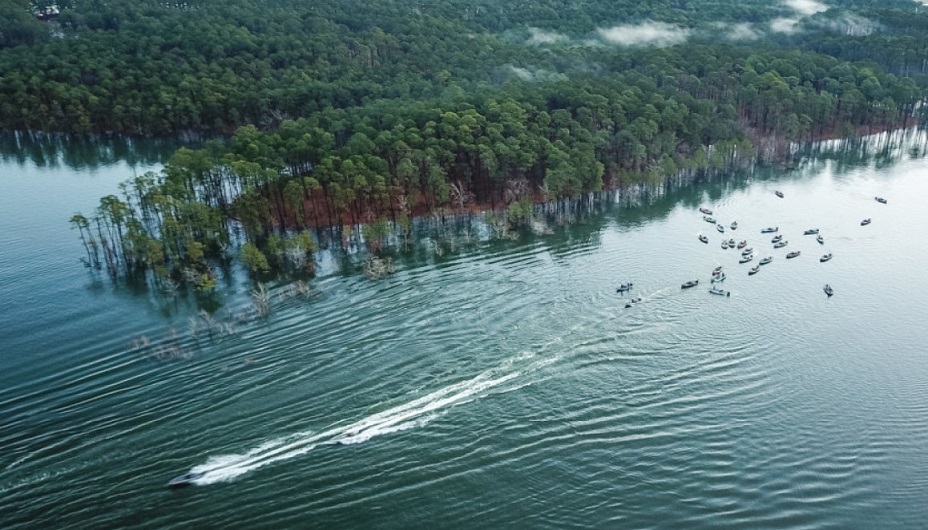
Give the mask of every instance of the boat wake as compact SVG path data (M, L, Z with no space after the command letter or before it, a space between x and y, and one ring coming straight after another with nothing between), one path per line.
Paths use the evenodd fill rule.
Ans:
M447 386L414 400L371 415L346 426L335 427L318 433L308 432L298 433L266 442L244 453L209 457L206 463L193 467L189 473L199 475L189 482L198 485L205 485L228 481L267 465L299 456L307 453L320 445L349 445L362 443L378 436L423 426L452 407L483 397L491 390L520 376L521 372L515 371L501 374L499 368L484 372L471 379Z

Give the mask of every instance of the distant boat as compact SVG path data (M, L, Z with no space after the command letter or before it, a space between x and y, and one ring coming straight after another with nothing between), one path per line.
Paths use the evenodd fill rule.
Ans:
M829 298L830 297L832 296L834 292L832 287L828 284L826 284L823 289Z
M818 235L816 239L820 244L824 244L824 239L822 235Z
M714 275L711 281L712 283L716 283L725 281L726 277L725 273L721 273L717 275Z
M177 488L186 486L192 484L194 480L203 476L206 472L190 472L183 475L174 478L170 480L167 484L168 487L173 488Z
M723 266L718 266L713 270L712 274L715 275L717 275L721 273L723 268L721 267Z
M783 198L784 196L784 194L780 191L779 190L775 191L775 193L778 197Z
M773 245L774 248L781 248L787 246L788 242L789 241L783 240L781 240Z
M719 233L724 233L725 229L725 227L721 224L717 224L716 227Z
M771 239L771 243L777 243L782 240L783 236L782 234L778 234Z
M768 264L772 262L773 258L772 256L768 256L759 261L759 265L764 265Z
M815 229L809 229L804 231L804 235L814 235L819 233L819 229L817 228L813 228Z
M745 240L743 240L737 244L737 247L738 249L742 249L746 247L747 243L747 241Z
M698 279L696 280L691 280L686 282L681 285L681 289L685 289L693 287L698 285L699 280Z
M885 198L879 197L875 197L875 200L880 203L885 204L887 203L887 200Z
M824 262L829 261L832 257L832 253L827 253L820 258L820 262Z
M713 217L707 216L703 216L703 220L710 223L716 223L716 221Z
M740 264L746 263L752 261L753 259L753 255L749 254L747 255L743 255L743 256L739 261Z
M730 297L730 292L716 287L711 287L709 290L710 293L713 294Z
M699 235L698 237L700 241L704 243L708 243L708 237L704 235Z
M623 283L617 288L616 292L621 293L632 290L633 283L631 282L626 282L628 283Z
M625 308L629 308L633 306L635 304L641 301L642 300L639 296L639 298L634 298L625 304Z
M749 270L749 275L752 275L757 273L760 269L760 265L756 265L750 269Z
M787 259L791 259L799 256L800 255L800 251L795 251L788 253L786 256Z
M737 221L733 221L730 226L731 231L732 230L736 230L738 226L738 225Z
M704 207L700 207L699 210L702 213L708 215L712 215L713 213L713 211L709 209Z
M723 249L727 249L729 248L729 244L727 240L723 240L721 244L721 248Z
M871 223L871 219L870 218L866 218L860 222L860 225L863 226L867 225Z
M753 253L753 247L747 247L749 248L745 248L742 252L742 256L745 256Z
M761 233L771 233L778 232L778 227L768 227L761 230Z
M735 246L735 240L732 238L728 240L728 243L730 248L734 248Z

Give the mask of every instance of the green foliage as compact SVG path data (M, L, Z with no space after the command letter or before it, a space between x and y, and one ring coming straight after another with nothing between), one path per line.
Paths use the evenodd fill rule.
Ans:
M241 258L244 264L254 273L263 272L267 272L270 270L270 266L266 257L255 245L250 242L246 242L241 249Z

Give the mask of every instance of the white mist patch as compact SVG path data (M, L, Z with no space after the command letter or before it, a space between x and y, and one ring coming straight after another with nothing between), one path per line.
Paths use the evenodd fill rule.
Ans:
M798 18L784 18L773 19L770 23L770 29L775 32L782 33L795 33L798 29L798 25L800 21Z
M471 379L450 385L414 400L371 415L346 426L337 427L318 433L305 432L269 441L241 454L210 456L205 463L191 468L190 473L203 474L192 481L196 485L204 485L228 481L269 464L303 455L320 445L350 445L359 444L378 436L423 426L446 411L451 407L469 402L482 396L491 389L519 377L520 372L516 371L496 376L493 369Z
M659 22L650 21L637 25L621 25L606 29L597 30L601 38L611 43L627 46L670 46L684 42L690 36L690 30L670 24Z
M526 43L535 45L548 44L553 44L559 42L568 40L566 36L555 32L549 31L534 27L528 27L530 36Z
M801 15L806 16L810 16L827 10L828 6L815 0L784 0L784 4L791 9Z
M758 38L760 34L751 23L727 23L719 22L712 25L725 37L730 40L740 41L743 40L753 40Z

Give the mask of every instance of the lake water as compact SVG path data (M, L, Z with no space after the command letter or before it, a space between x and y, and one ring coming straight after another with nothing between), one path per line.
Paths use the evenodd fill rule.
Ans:
M127 150L100 141L94 157L72 155L68 143L50 151L5 140L0 173L0 528L840 528L918 528L928 519L928 294L925 135L879 136L847 152L825 143L793 169L717 179L630 206L615 203L541 237L526 234L513 242L478 238L447 249L419 240L399 260L396 274L378 282L341 270L344 259L325 253L308 295L274 284L270 315L254 318L245 275L233 274L216 295L217 312L206 318L197 303L114 283L80 265L83 250L67 219L78 210L87 213L123 179L159 167L158 148L139 156L144 144ZM719 221L740 223L729 236L755 247L755 262L738 265L739 251L720 249L721 237L697 210L710 207ZM709 295L710 271L722 264L730 297ZM166 481L188 471L204 472L190 488L167 489ZM775 250L761 228L776 225L790 245ZM747 269L767 254L775 260L750 277ZM624 296L614 292L622 281L634 281L633 292ZM801 232L819 227L826 244ZM682 291L681 282L699 278L699 287ZM821 288L827 282L836 290L830 299Z

